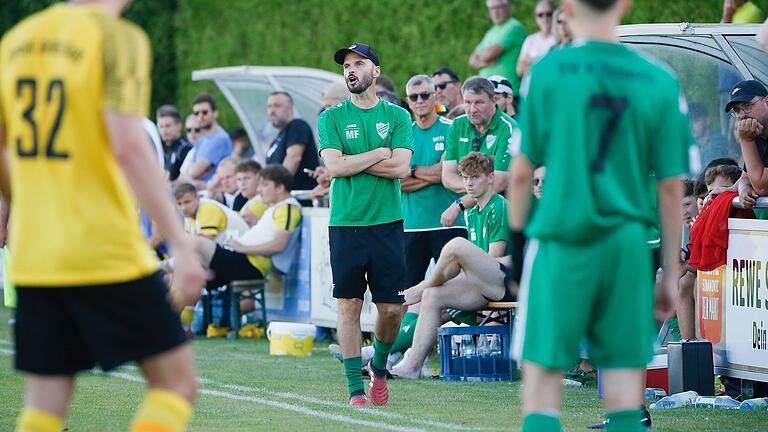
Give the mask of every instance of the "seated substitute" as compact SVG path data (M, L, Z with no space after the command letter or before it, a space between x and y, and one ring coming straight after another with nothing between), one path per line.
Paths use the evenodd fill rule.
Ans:
M421 302L421 307L414 334L412 346L403 360L392 369L392 374L404 378L418 378L424 360L435 341L438 327L451 319L444 309L455 308L464 311L474 311L485 307L489 301L513 301L515 297L508 291L507 268L501 261L510 262L504 257L509 233L506 200L494 192L494 158L479 152L470 152L458 165L468 194L477 201L477 205L465 211L469 240L459 237L450 240L443 248L431 275L427 279L405 291L405 306ZM473 321L475 313L471 312Z
M188 237L202 236L223 244L229 239L236 238L248 231L248 226L242 218L230 208L214 200L199 197L197 188L193 184L187 183L181 183L174 190L174 197L179 208L185 218L184 223L185 231Z
M255 225L266 210L268 206L261 198L259 194L260 173L262 168L260 164L254 160L247 160L239 163L236 169L236 181L239 194L244 197L247 201L238 212L249 226Z

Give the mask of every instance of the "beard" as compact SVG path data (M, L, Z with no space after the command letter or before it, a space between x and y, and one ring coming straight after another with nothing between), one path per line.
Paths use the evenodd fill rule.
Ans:
M346 79L346 83L349 91L354 94L360 94L366 91L373 83L373 70L369 73L364 73L359 77L355 76L356 80L355 84L350 84L349 79Z

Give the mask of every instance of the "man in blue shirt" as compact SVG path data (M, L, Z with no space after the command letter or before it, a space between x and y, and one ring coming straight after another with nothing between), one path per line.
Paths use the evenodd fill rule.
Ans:
M196 150L193 157L189 174L193 179L206 182L213 176L220 161L232 153L232 142L226 130L217 123L218 113L214 98L210 94L200 93L193 101L192 113L197 119L201 132L201 136L196 144Z

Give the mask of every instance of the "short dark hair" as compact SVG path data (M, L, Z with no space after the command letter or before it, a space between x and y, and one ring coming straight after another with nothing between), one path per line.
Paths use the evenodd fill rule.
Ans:
M272 96L279 95L283 95L287 97L291 104L293 104L293 100L292 96L288 93L284 91L274 91L270 94L270 98Z
M233 142L234 141L245 138L245 139L249 139L249 138L246 131L242 128L235 128L231 130L230 134L230 138Z
M156 116L158 119L162 117L170 117L174 119L176 123L181 123L181 114L178 108L173 105L167 104L159 107L156 112Z
M198 191L197 187L193 183L179 183L174 189L173 192L175 199L180 199L184 195L190 193L196 196Z
M461 89L462 96L464 93L479 94L484 93L488 95L491 100L493 100L495 95L495 90L494 86L488 79L478 76L473 76L465 81Z
M197 95L193 100L193 106L200 103L208 103L213 111L217 111L216 103L214 97L208 93L204 92Z
M459 172L463 175L469 177L477 176L481 174L489 175L494 172L494 162L493 157L477 151L472 151L462 158L458 166Z
M577 0L595 11L600 12L604 12L610 9L615 6L618 0Z
M706 185L703 181L697 180L695 180L694 185L694 193L693 191L694 196L698 198L706 196L708 193Z
M695 193L695 189L696 183L694 180L686 179L684 180L683 181L683 195L684 197L693 196Z
M705 172L704 179L705 184L709 185L713 183L717 177L725 177L729 179L732 183L736 183L742 175L742 170L738 166L728 165L719 165L708 168Z
M293 182L293 175L281 164L270 164L263 168L259 174L263 180L273 181L276 186L283 185L286 191L289 192L292 190Z
M260 174L260 171L262 171L262 167L260 163L252 159L251 159L240 162L236 168L236 173L249 172L256 174Z
M395 88L395 84L393 80L388 76L384 75L380 75L376 80L376 84L394 93L396 93Z
M456 81L460 81L460 79L458 75L451 68L447 67L441 67L433 72L431 76L433 77L437 75L445 74L449 76L454 80Z

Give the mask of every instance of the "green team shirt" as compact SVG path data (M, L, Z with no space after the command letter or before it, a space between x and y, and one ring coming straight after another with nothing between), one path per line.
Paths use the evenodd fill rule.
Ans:
M495 242L502 241L508 241L510 232L509 228L507 212L507 200L498 194L494 193L492 197L482 210L477 206L471 208L466 210L465 214L468 230L468 239L475 245L487 252L489 251L489 245Z
M479 75L486 78L493 75L501 75L508 79L516 95L520 84L520 80L516 72L516 67L519 55L524 41L527 35L525 30L521 23L514 18L510 18L500 25L494 25L486 32L483 38L473 52L479 52L493 45L499 45L504 49L496 64L479 69Z
M464 226L464 221L458 218L454 227L443 227L440 222L441 213L456 200L460 195L446 188L441 184L432 184L416 191L402 193L402 203L404 218L404 230L409 231L422 231L460 227ZM430 166L440 161L445 151L445 141L452 121L439 115L438 118L433 125L426 129L422 129L414 121L412 125L414 146L414 151L411 163L417 166Z
M393 149L402 148L413 150L413 139L410 116L407 111L400 107L383 100L370 109L362 109L357 107L348 99L322 112L318 121L320 152L324 149L336 149L347 155L361 154L382 147ZM399 179L390 179L361 172L351 176L332 179L330 193L330 226L369 226L403 220Z
M655 185L650 173L655 173L655 180L660 181L689 172L689 149L695 142L689 128L686 103L677 80L671 73L619 44L587 41L552 52L533 66L528 82L523 84L520 119L523 132L520 149L534 165L545 165L548 170L542 198L526 228L528 237L566 242L586 242L628 221L638 221L650 228L657 222L655 198L649 192ZM513 142L512 153L518 150Z
M494 158L494 171L507 171L511 160L509 150L512 137L518 133L519 127L516 121L504 113L498 107L486 131L480 137L466 115L458 116L450 127L446 142L445 155L444 160L460 162L461 159L473 150L472 142L475 138L479 138L479 146L477 150Z

